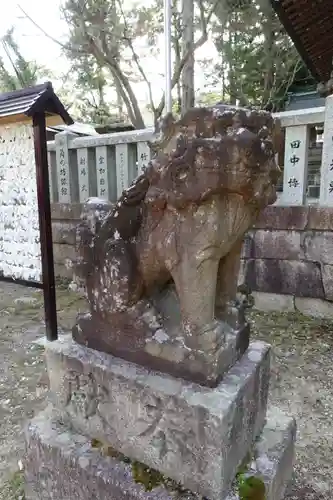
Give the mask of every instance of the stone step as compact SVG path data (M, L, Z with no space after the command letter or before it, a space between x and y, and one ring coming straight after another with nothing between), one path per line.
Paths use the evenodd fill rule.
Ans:
M252 447L254 441L261 432L265 422L270 372L270 346L255 341L238 362L232 367L219 385L214 389L187 382L165 374L157 373L121 359L79 345L69 337L46 345L46 355L53 405L62 412L65 419L77 433L97 439L129 457L144 463L194 491L214 500L220 500L229 490L239 465Z
M40 414L32 420L27 429L26 435L27 451L24 462L26 481L26 500L179 500L203 500L202 496L183 491L181 496L173 487L167 489L162 483L149 491L133 477L133 464L108 456L104 456L100 449L92 447L91 440L70 430L65 424L59 424L53 409L49 407L46 411ZM243 476L256 476L265 483L265 500L281 500L292 476L296 428L295 421L285 416L275 409L268 412L268 419L262 433L253 450L253 459ZM232 489L225 496L220 496L218 500L240 500L235 481ZM154 476L147 476L146 483ZM155 485L161 478L155 477ZM251 496L257 500L262 497ZM139 476L142 480L144 476Z

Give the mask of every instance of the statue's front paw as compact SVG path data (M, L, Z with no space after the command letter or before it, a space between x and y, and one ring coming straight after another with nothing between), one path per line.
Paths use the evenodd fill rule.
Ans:
M219 321L215 320L213 322L207 325L200 330L197 335L197 344L199 349L208 352L214 352L218 350L222 346L225 341L225 324Z

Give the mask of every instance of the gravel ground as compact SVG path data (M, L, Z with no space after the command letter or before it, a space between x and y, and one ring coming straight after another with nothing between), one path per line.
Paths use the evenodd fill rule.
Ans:
M250 316L252 324L252 335L273 345L274 353L270 397L270 403L278 407L286 413L296 418L298 427L297 444L297 453L294 484L288 500L332 500L333 494L333 322L306 317L296 313L276 314L267 314L253 312Z
M333 485L333 323L324 320L307 318L298 314L266 314L251 312L250 317L252 324L252 336L271 343L274 349L270 403L277 406L288 414L296 417L298 425L297 454L294 483L287 500L332 500ZM47 390L47 378L43 361L43 351L33 341L44 335L42 293L38 291L9 284L0 283L0 420L1 424L0 445L0 500L24 500L22 474L19 470L24 448L23 426L33 415L44 407ZM70 328L78 311L86 308L85 301L73 293L59 289L57 295L59 326L65 329Z

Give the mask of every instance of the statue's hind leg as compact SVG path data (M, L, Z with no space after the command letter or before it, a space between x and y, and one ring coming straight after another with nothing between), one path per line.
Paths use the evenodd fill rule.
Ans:
M218 318L228 321L230 316L230 310L236 298L239 271L240 267L240 258L242 246L242 238L232 247L231 251L220 260L218 268L216 290L215 313Z
M218 268L216 291L215 314L217 318L232 328L237 335L237 349L241 354L247 349L249 342L249 326L245 318L245 311L243 305L237 302L238 277L240 266L240 259L243 239L240 239L232 248L230 252L220 260Z

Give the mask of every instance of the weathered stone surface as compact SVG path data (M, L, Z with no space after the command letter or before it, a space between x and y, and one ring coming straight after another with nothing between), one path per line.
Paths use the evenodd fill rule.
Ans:
M302 234L302 246L304 251L305 259L310 261L323 263L324 264L332 264L333 260L333 232L327 232L307 231Z
M238 466L251 447L254 440L260 433L264 425L270 372L269 346L258 342L251 344L248 350L229 372L217 388L211 389L165 375L160 374L103 353L80 346L67 336L64 340L47 343L46 353L51 392L55 406L62 411L76 431L108 443L126 455L159 470L188 488L213 500L219 500L228 491Z
M75 246L76 240L76 224L74 223L56 221L52 223L52 229L53 243L65 244Z
M308 220L307 229L312 230L310 229L321 231L333 231L333 207L314 207L310 206L309 209L309 215Z
M211 108L190 109L178 122L169 114L162 123L160 133L152 143L152 149L157 153L146 169L123 194L113 208L102 221L101 226L91 227L91 222L99 212L86 207L77 234L79 259L76 271L85 281L91 317L79 318L73 332L75 340L80 343L147 366L155 367L157 359L161 359L161 368L172 374L178 374L179 362L185 368L182 376L215 387L223 374L224 366L220 359L226 356L226 335L246 328L243 309L236 297L242 241L244 234L254 223L260 210L276 200L276 185L280 172L275 160L274 146L280 128L269 113L244 110L221 105ZM156 336L163 339L163 347L151 342ZM165 315L165 309L170 310L170 303L173 309L172 319Z
M295 297L295 308L300 312L305 315L316 317L326 318L333 319L333 310L332 303L325 300L315 298Z
M294 297L291 295L285 295L273 293L253 292L254 302L254 307L261 311L267 312L272 311L287 312L291 312L295 310L294 301Z
M24 461L26 480L26 500L179 500L179 495L174 491L159 486L147 493L143 486L135 482L131 465L112 457L103 456L101 451L91 447L91 440L58 423L56 414L50 408L35 417L28 427L26 433L27 453ZM291 477L294 453L294 444L296 427L294 421L275 411L268 413L268 419L261 436L254 449L255 460L250 464L248 474L257 476L265 480L266 492L265 500L281 500ZM188 492L181 495L182 500L198 500L203 497ZM219 500L239 500L238 494L230 491L225 498L220 496Z
M223 344L215 353L206 353L194 350L189 352L186 347L178 342L170 342L170 338L164 329L160 328L155 317L149 308L143 312L143 318L156 328L149 336L136 338L131 336L132 331L129 325L115 337L113 337L113 343L112 354L157 370L165 372L170 372L174 375L201 384L214 387L231 366L242 356L249 344L250 331L248 323L239 329L225 333ZM73 330L73 340L79 339L81 344L83 339L87 339L86 343L89 347L104 352L109 352L110 325L94 322L94 317L89 314L83 314L78 317L77 325ZM171 312L170 323L177 318L177 307L171 300ZM166 299L163 306L167 305ZM126 348L126 354L123 353Z
M240 266L238 276L238 285L241 285L245 283L245 274L248 260L246 259L241 259L240 264Z
M97 450L91 447L91 439L75 433L65 426L58 423L56 416L50 408L40 414L29 424L26 434L27 451L25 461L26 491L26 500L135 500L168 500L172 498L164 488L160 487L151 492L146 492L143 486L134 482L131 466L110 457L105 457Z
M245 235L244 237L241 254L241 259L245 259L254 258L254 238L255 232L253 231L248 231Z
M263 259L297 260L302 258L301 243L301 236L300 232L289 230L288 231L284 230L277 231L273 230L257 230L254 234L253 254L250 258Z
M51 216L52 220L66 220L68 221L75 220L79 221L81 216L82 208L82 204L76 203L66 204L68 203L51 203Z
M58 278L73 279L73 267L72 262L68 260L66 263L55 263L54 266L54 272L56 277Z
M309 213L309 207L305 206L278 206L270 206L261 212L258 219L255 223L255 228L259 229L292 230L304 230L307 225Z
M63 264L75 262L75 261L77 257L75 249L72 245L62 244L56 244L56 243L53 245L54 261L58 263L63 263Z
M325 293L325 296L326 300L333 301L333 258L332 261L332 265L324 265L324 263L321 267L323 284Z
M263 292L289 295L293 295L297 297L304 297L325 298L325 295L322 281L320 264L315 262L293 261L270 259L251 259L246 262L244 270L244 282L249 286L251 290Z
M256 444L253 456L257 458L251 462L245 475L249 476L253 475L262 479L265 483L266 488L265 495L265 500L282 500L291 482L295 455L296 423L294 419L286 416L277 409L272 407L267 413L267 421L260 438ZM238 493L230 493L226 500L240 500ZM255 496L252 500L256 500Z

